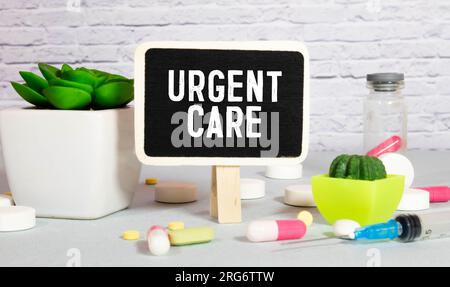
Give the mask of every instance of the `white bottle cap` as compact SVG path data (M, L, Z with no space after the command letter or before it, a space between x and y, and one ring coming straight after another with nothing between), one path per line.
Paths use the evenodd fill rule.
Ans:
M423 190L417 189L413 189L409 188L411 189L406 190L403 195L400 203L397 209L397 210L404 211L413 211L424 210L430 208L430 201L429 192Z
M249 178L241 178L240 181L240 187L241 199L245 200L248 199L256 199L261 198L265 196L265 181L259 179Z
M286 204L296 206L311 207L315 207L316 205L314 201L312 190L312 186L310 185L290 185L285 188L284 201Z
M405 156L398 153L387 153L380 156L379 158L383 163L385 167L387 174L391 174L402 175L405 177L405 190L411 186L413 182L414 178L414 169L412 163Z
M22 206L11 206L9 207L0 207L0 232L17 231L29 229L34 227L36 223L35 214L35 209L30 207Z
M265 176L270 178L279 179L298 179L302 177L302 166L303 165L299 164L298 165L272 166L267 166Z

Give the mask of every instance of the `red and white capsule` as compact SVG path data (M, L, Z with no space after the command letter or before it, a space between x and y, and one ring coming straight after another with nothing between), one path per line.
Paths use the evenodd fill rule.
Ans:
M418 187L417 189L428 191L430 195L430 202L448 202L450 199L450 187L446 186L430 186L426 187Z
M399 136L393 136L387 139L371 150L367 152L368 157L369 156L378 157L382 155L382 154L395 152L402 148L402 144L403 146L402 140Z
M298 239L302 238L306 234L307 228L306 224L302 221L297 219L293 219L291 220L270 220L254 221L249 224L247 231L247 237L249 241L256 242L274 241L287 240Z

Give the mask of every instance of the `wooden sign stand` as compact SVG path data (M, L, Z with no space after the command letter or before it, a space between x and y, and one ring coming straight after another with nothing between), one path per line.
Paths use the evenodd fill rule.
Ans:
M302 43L287 41L227 42L189 42L149 42L139 45L135 54L135 139L137 156L142 163L148 165L187 165L212 166L210 213L220 223L240 223L242 219L240 184L240 166L297 165L307 157L309 138L309 58L307 49ZM237 122L244 132L238 133Z
M240 185L240 166L212 166L211 191L211 198L210 213L212 217L217 218L219 223L240 223L242 219Z

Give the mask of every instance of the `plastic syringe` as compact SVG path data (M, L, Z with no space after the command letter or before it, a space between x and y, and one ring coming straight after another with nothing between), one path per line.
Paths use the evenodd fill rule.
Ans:
M445 211L423 214L402 214L384 223L376 224L363 227L356 230L355 232L343 237L339 236L318 238L308 240L287 242L282 245L304 244L314 242L325 242L339 239L362 240L392 240L397 239L403 242L408 242L420 240L434 239L450 237L450 210ZM344 240L340 241L334 241L331 245L343 243L346 241ZM323 244L321 245L307 245L308 248L315 246L324 246ZM292 250L292 248L285 249L279 251Z
M395 218L383 223L371 225L357 229L355 232L349 235L349 239L360 240L375 240L398 239L403 242L408 242L422 240L450 237L450 211L445 211L441 212L437 212L424 214L404 214L400 215Z

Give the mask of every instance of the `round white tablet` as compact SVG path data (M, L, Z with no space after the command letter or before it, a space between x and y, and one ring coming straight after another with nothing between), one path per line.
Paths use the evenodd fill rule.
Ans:
M241 178L240 181L240 187L241 199L245 200L250 199L256 199L261 198L265 196L265 181L259 179L249 178Z
M356 229L360 228L360 224L358 222L351 220L345 219L341 219L343 220L338 220L334 223L333 228L334 235L340 237L344 236L348 236L353 233L354 233Z
M299 164L298 165L274 166L267 166L265 176L270 178L279 179L298 179L302 177L302 166L303 165Z
M0 194L0 207L6 207L13 206L14 204L14 202L12 196L3 194Z
M313 186L304 184L305 185L290 185L285 188L284 198L284 202L289 205L297 206L310 207L314 207L316 206L314 200L312 191L312 187Z
M424 210L430 208L430 197L429 192L423 190L411 188L404 192L404 193L401 200L397 210L404 211L413 211Z
M185 182L172 182L168 181L166 182L160 182L156 184L155 189L155 201L166 203L183 203L192 202L197 200L197 186L195 183Z
M29 229L34 227L36 223L35 214L35 209L30 207L20 206L11 206L9 207L0 207L0 232L17 231Z
M392 174L403 175L405 178L405 190L411 186L413 182L414 176L414 169L412 163L403 155L396 153L387 153L380 156L379 158L383 163L385 167L387 174Z

